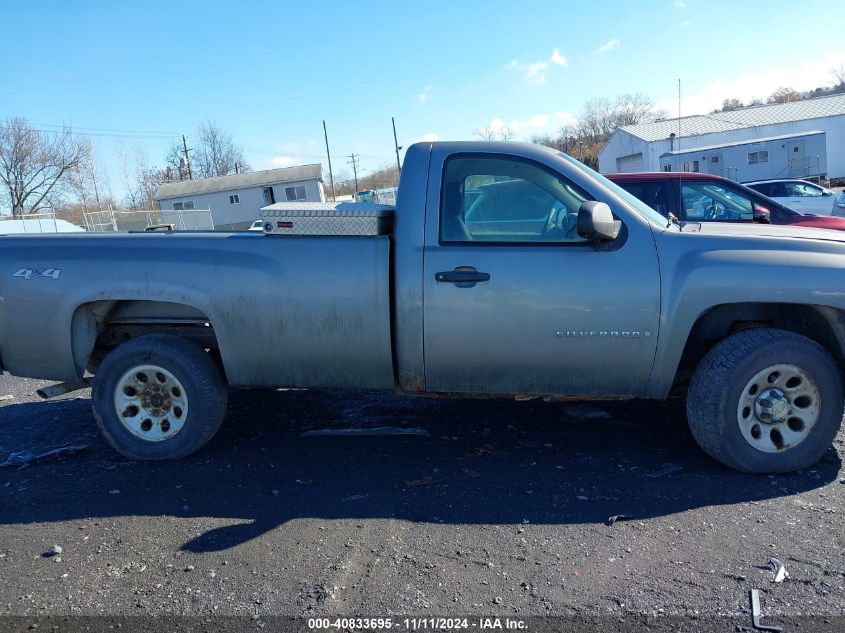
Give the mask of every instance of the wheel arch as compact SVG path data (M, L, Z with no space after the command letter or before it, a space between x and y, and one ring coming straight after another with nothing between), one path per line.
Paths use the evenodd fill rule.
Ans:
M192 341L209 351L225 372L213 323L207 314L198 307L186 303L156 300L126 299L98 299L79 304L73 312L71 322L71 345L74 364L80 377L85 370L94 372L106 354L122 342L148 334L172 334Z
M806 304L751 302L716 304L699 315L689 332L675 372L671 390L676 393L684 391L695 369L709 349L732 334L742 330L761 327L772 327L801 334L817 342L832 355L842 375L845 375L845 311L827 306Z

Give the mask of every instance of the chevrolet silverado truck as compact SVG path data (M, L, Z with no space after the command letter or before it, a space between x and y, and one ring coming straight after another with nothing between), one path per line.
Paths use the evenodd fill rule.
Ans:
M281 235L262 233L167 232L0 237L0 363L13 375L62 381L48 396L92 382L93 413L105 437L119 452L136 460L187 457L211 439L223 420L229 388L395 389L410 395L530 397L557 399L666 399L670 393L685 393L688 424L702 450L727 465L746 472L781 472L808 467L829 450L843 418L842 370L845 366L845 244L840 232L773 225L673 222L569 156L532 144L487 142L446 142L413 144L405 158L392 225L374 235Z

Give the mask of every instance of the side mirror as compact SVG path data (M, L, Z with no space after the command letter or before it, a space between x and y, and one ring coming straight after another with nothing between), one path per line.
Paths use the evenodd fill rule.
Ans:
M771 215L770 210L760 205L754 205L753 210L753 221L760 223L771 223Z
M762 207L758 204L754 204L754 214L753 216L754 222L758 222L761 224L772 224L772 212L765 207Z
M824 196L831 196L835 194L832 191L828 190L824 190L822 194Z
M595 201L585 201L579 209L577 221L577 231L579 236L592 241L611 241L616 239L621 229L621 222L614 219L610 208L606 203Z

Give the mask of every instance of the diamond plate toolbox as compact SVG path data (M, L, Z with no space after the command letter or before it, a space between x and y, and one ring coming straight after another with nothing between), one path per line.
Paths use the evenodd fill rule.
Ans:
M270 205L261 209L265 233L276 235L345 236L371 236L389 234L392 229L394 207L380 204L351 202L282 202Z

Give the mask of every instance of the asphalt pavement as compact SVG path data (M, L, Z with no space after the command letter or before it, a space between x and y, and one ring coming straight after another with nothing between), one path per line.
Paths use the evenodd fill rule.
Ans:
M489 616L531 619L536 630L544 617L620 630L628 623L657 630L752 630L748 591L759 588L765 621L811 630L845 629L845 486L841 482L845 434L813 469L776 477L735 473L706 457L690 438L681 402L563 403L410 398L382 392L233 391L223 429L201 452L180 462L130 462L112 451L98 433L86 391L43 402L33 392L45 382L0 376L0 465L15 453L19 460L70 444L80 450L0 470L0 617L0 628L24 630L50 617L66 628L76 622L139 622L138 617L169 616L241 628L244 621L260 626L281 615L303 618L363 615L384 617ZM770 558L780 559L789 575L784 582L774 582Z

